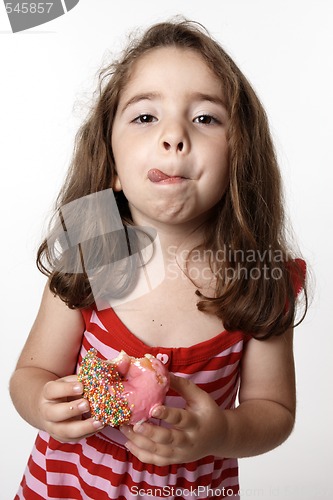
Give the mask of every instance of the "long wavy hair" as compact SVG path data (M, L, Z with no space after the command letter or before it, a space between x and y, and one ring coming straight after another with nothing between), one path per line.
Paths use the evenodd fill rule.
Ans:
M286 236L281 179L267 118L263 107L250 84L231 58L200 24L185 19L155 24L141 36L132 40L119 59L100 71L98 95L89 115L77 134L72 162L65 182L57 199L55 212L62 225L61 207L80 198L112 187L115 174L115 165L111 144L112 127L121 93L131 76L133 66L141 56L157 48L172 47L194 51L199 54L221 82L229 118L228 136L229 168L229 184L223 197L216 207L211 222L206 229L206 238L200 250L209 251L213 257L223 250L223 259L211 259L211 265L217 279L216 296L210 299L197 291L199 298L197 306L199 310L219 316L228 331L241 330L261 339L283 333L295 323L297 290L304 284L305 270L301 261L293 258ZM93 305L94 298L85 269L80 272L66 272L59 270L59 257L47 243L57 231L56 224L50 229L49 238L45 239L38 250L37 263L40 270L49 277L49 288L72 308L84 308ZM132 221L126 197L120 192L114 194L124 226L130 228ZM78 244L77 259L82 258Z

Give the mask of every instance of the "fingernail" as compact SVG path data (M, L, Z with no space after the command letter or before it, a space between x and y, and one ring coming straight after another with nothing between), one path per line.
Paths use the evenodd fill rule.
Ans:
M93 423L93 427L97 430L102 429L104 427L103 423L97 420L96 419Z
M152 417L157 418L161 417L162 416L163 408L161 407L157 407L152 410Z
M139 433L143 433L144 431L144 427L141 422L137 422L139 423L134 424L133 428L134 432Z
M124 425L122 426L120 426L119 429L123 434L127 436L129 432L129 430L128 426Z
M86 402L88 401L82 401L82 402L78 404L78 409L79 407L80 411L85 412L83 411L88 411L89 407L88 403Z
M83 388L82 384L78 383L73 386L73 392L80 394L82 394L83 390Z

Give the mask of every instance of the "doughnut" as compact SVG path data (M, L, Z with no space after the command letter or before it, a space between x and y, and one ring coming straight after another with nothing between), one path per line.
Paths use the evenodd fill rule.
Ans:
M96 349L91 348L83 359L78 372L78 379L83 385L83 396L89 403L91 416L105 425L116 427L125 424L133 424L150 419L153 408L164 403L165 396L169 388L169 373L163 363L149 353L142 358L136 358L128 355L125 351L121 351L117 357L111 360L104 360L98 357Z

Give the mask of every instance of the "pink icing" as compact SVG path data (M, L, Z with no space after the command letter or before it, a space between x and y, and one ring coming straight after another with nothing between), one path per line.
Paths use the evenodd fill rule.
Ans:
M128 402L129 409L131 410L131 417L129 423L132 424L150 419L153 408L163 403L169 387L169 373L163 363L151 355L147 354L142 358L136 358L128 356L123 350L118 357L112 361L116 366L118 371L123 378L122 382L124 387L122 395Z

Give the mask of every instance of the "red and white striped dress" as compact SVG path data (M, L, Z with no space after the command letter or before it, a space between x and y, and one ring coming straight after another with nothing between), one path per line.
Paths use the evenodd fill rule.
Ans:
M153 465L144 464L129 452L124 446L126 439L118 429L107 426L92 436L75 443L60 443L44 432L39 432L23 478L15 500L79 499L86 500L114 500L144 498L216 498L231 497L238 500L238 468L236 459L225 459L209 456L194 462L160 467ZM211 395L221 408L232 408L235 402L239 381L239 366L242 354L243 344L247 337L241 332L223 332L213 338L190 347L170 348L147 346L128 330L111 308L101 311L91 309L82 311L86 326L79 358L79 363L91 347L96 348L100 357L107 359L117 356L122 348L131 356L140 357L149 352L165 363L169 370L179 376L187 377ZM184 399L170 390L165 401L168 406L184 407Z
M126 439L116 428L106 427L96 434L77 443L60 443L44 432L39 433L15 500L45 500L52 499L83 500L133 500L139 498L162 498L175 499L200 498L230 498L239 499L238 470L237 460L209 456L194 462L160 467L143 463L130 453L124 446ZM151 353L167 365L170 372L190 379L209 394L222 409L234 407L239 384L240 362L244 344L250 337L239 331L233 332L224 331L213 338L190 347L171 348L147 346L127 329L112 309L98 311L90 309L82 311L86 326L77 367L88 350L94 346L101 358L109 359L117 356L122 349L132 356L141 357L146 353ZM298 269L290 268L295 296L301 291L305 279L306 265L302 259L295 259ZM183 408L186 401L170 389L166 398L166 405ZM158 420L153 419L154 423L159 424Z

